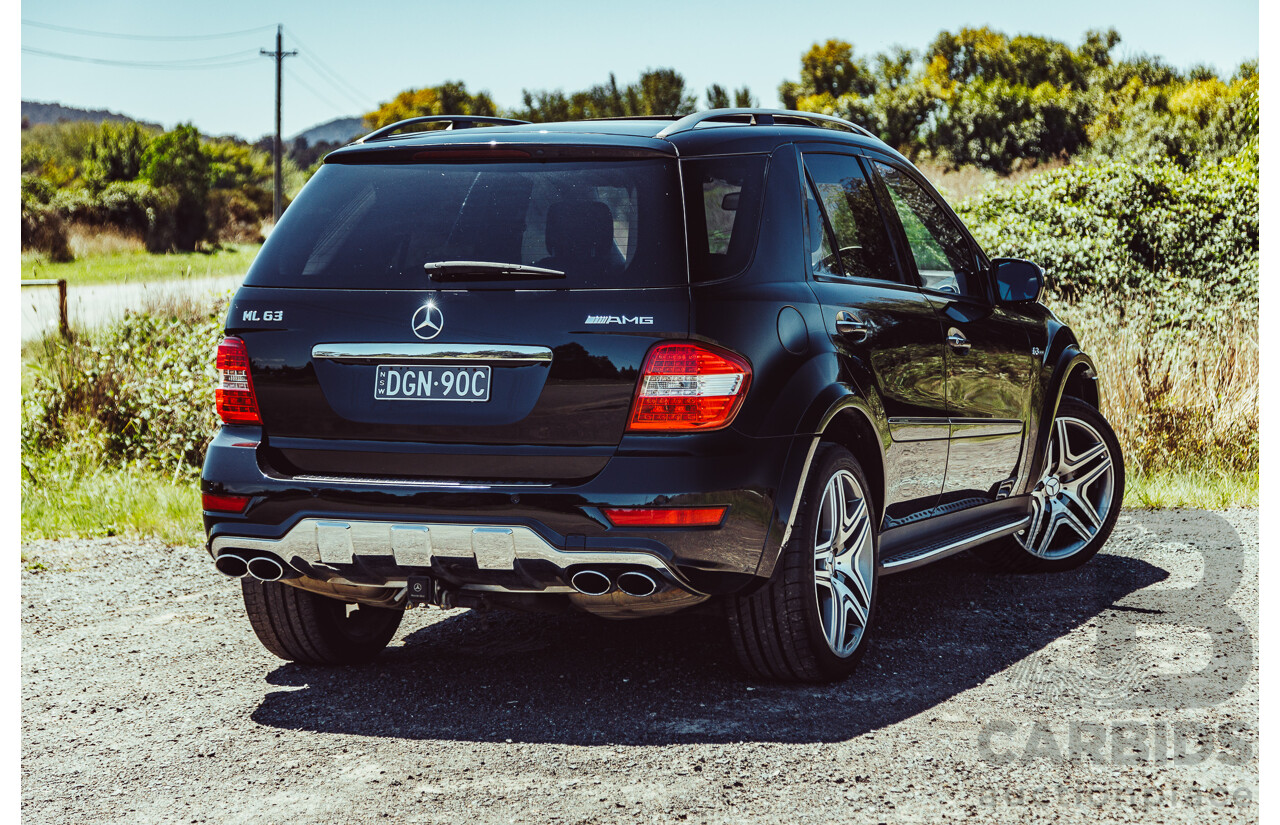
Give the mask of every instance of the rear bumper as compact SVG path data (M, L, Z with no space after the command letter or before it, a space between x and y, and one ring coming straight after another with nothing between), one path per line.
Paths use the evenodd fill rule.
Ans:
M569 577L584 566L651 570L682 591L709 596L732 592L754 582L775 516L775 501L794 438L751 439L729 430L688 436L627 438L602 471L588 481L575 485L451 482L278 475L259 462L260 429L226 426L219 431L208 450L202 480L204 492L250 496L250 503L244 514L204 513L211 555L244 549L271 553L317 577L385 587L402 584L409 575L430 575L458 588L515 592L570 592ZM602 507L727 505L725 521L716 528L613 528L601 514Z

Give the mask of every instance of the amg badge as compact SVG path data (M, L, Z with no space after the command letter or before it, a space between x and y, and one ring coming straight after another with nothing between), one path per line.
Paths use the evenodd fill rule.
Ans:
M600 315L590 315L586 317L585 323L589 325L602 325L611 324L626 325L630 324L643 325L653 325L653 316L622 316Z

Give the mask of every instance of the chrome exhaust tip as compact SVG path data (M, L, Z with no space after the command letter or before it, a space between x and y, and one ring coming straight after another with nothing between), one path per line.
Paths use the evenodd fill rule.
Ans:
M254 578L266 582L272 582L280 580L285 574L285 569L282 563L276 559L266 556L258 556L248 561L247 566L248 574Z
M215 568L221 573L232 578L240 578L246 575L248 571L248 564L243 557L230 553L224 553L215 558Z
M650 576L645 573L637 571L628 571L618 575L617 584L619 590L629 596L636 597L646 597L654 594L658 589L658 583Z
M590 596L601 596L607 594L612 588L612 583L606 574L593 570L580 570L570 578L570 583L579 593Z

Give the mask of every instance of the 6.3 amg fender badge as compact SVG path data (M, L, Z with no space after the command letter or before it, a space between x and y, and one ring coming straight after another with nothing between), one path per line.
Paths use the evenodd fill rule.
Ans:
M443 330L443 313L434 303L428 303L416 310L411 319L411 326L414 333L417 337L426 340L434 338Z

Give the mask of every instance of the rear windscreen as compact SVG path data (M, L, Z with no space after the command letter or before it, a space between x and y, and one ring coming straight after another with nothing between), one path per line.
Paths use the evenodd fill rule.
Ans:
M480 261L533 266L565 272L563 279L531 281L490 276L448 282L447 289L622 288L685 285L687 280L677 172L674 159L632 161L323 165L288 209L255 260L245 281L246 285L330 288L422 289L440 285L427 278L425 263L447 261Z

